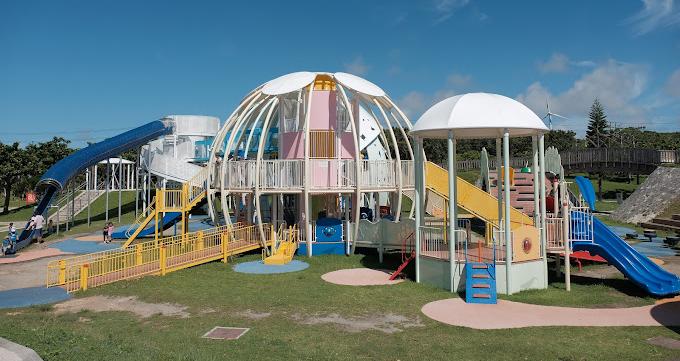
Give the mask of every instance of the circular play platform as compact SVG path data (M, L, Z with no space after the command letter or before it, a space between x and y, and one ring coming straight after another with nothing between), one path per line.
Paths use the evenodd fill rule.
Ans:
M294 260L284 265L267 265L260 261L247 262L236 264L233 268L235 272L254 274L274 274L294 272L301 271L309 267L308 263L297 260Z
M356 268L352 269L345 269L326 273L320 277L327 282L341 285L360 286L383 285L390 285L402 282L404 280L389 280L390 274L388 271L370 269L366 268Z
M452 298L431 302L422 307L421 311L430 318L449 325L460 326L478 329L500 329L545 326L577 326L581 327L596 326L680 326L680 302L672 302L639 307L627 308L592 309L548 306L529 304L499 300L497 304L470 304L459 298Z
M30 287L28 288L13 289L4 291L0 291L0 309L5 308L14 308L48 304L62 301L70 298L70 295L62 288L56 287L52 288L38 287Z

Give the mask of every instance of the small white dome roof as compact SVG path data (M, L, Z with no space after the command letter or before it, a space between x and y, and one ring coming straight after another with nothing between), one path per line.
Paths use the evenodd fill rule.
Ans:
M453 130L455 138L494 138L501 137L504 129L508 129L511 137L529 136L549 131L548 129L539 117L532 111L520 102L502 95L486 93L468 93L444 99L430 108L420 117L411 130L412 134L426 138L448 138L448 130Z
M347 87L359 92L372 96L380 97L385 96L385 92L379 87L373 83L360 77L348 73L336 72L338 73L310 72L304 71L302 72L296 72L284 75L269 81L262 88L262 92L266 95L277 95L284 94L299 90L312 83L315 79L317 75L324 74L333 77L335 81Z

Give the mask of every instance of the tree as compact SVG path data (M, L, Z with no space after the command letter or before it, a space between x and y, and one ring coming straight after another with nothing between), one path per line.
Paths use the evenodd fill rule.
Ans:
M596 97L591 107L589 114L589 122L586 134L587 147L598 148L606 147L607 141L609 124L605 113L604 108Z
M9 205L12 192L13 186L23 178L30 175L32 162L27 151L20 148L18 142L11 144L4 144L0 143L0 159L3 159L0 163L0 183L3 189L4 196L3 213L9 212Z

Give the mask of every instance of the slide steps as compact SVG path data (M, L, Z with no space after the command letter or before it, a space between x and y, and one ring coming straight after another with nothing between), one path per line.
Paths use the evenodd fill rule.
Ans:
M493 304L497 303L496 277L495 270L495 266L493 263L469 262L465 264L466 280L466 290L465 295L467 303L488 304Z

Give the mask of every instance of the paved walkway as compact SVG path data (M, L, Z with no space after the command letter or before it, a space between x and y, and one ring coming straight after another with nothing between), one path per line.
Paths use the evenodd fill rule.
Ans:
M0 265L5 264L18 263L23 262L49 257L72 254L73 253L61 251L60 249L47 247L48 248L39 248L23 252L19 252L15 255L6 256L0 257Z
M674 302L631 308L605 309L597 309L558 307L528 304L499 300L497 305L469 304L458 298L452 298L429 303L422 307L421 311L427 316L437 321L451 325L467 327L477 329L500 329L542 326L577 326L581 327L594 326L680 326L680 302Z
M355 268L353 269L347 269L330 272L321 276L322 279L328 282L341 285L361 286L378 285L389 285L402 282L403 280L389 281L390 273L387 271L370 269L366 268Z

